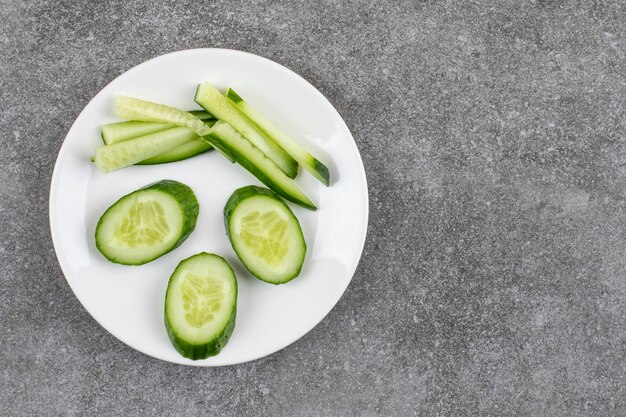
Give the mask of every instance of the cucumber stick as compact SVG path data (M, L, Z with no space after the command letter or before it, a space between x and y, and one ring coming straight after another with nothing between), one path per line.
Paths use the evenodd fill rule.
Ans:
M142 136L175 127L175 125L168 123L149 122L132 120L123 122L113 123L103 125L101 129L101 133L103 140L106 145L110 145L133 138ZM209 120L214 119L212 115L205 111L191 111L189 112L201 120Z
M228 341L235 326L238 288L234 271L222 257L203 252L181 261L171 276L168 285L165 298L165 324L167 333L175 349L183 356L195 360L203 359L218 354Z
M239 110L235 104L224 96L209 83L203 83L198 86L195 97L196 103L220 120L229 124L248 140L268 158L272 161L290 178L295 178L298 171L298 163L290 156L277 144L264 133L258 126Z
M233 89L229 89L226 96L251 120L255 123L276 143L280 146L304 168L311 173L314 177L327 186L329 185L330 175L327 167L274 125L257 112L254 108L241 98Z
M140 162L172 150L192 140L197 139L196 133L188 128L179 127L169 129L112 145L99 147L95 150L94 161L96 166L104 172L111 172Z
M231 156L234 160L251 173L263 183L279 195L284 198L307 209L316 210L316 206L312 202L299 187L294 180L285 175L279 168L258 149L254 146L225 121L218 121L211 129L209 134L203 137L206 140L217 149L221 150L225 154Z
M151 158L142 161L136 164L139 165L151 165L175 162L190 158L199 154L209 151L212 147L210 144L200 137L196 137L196 138L167 152L163 153Z
M239 258L250 273L259 279L274 284L282 284L290 281L300 274L306 252L306 245L300 225L296 217L286 204L279 198L277 194L265 188L254 186L248 186L236 190L231 196L224 207L224 217L227 233L233 248Z
M117 96L116 98L114 111L116 116L129 120L146 121L151 122L168 123L194 130L198 135L203 136L207 134L209 129L199 118L188 112L164 105L126 96Z
M124 196L107 209L98 222L95 235L96 247L111 262L127 265L140 265L151 261L169 252L181 244L194 230L199 211L199 206L194 193L188 186L174 180L163 180L140 189Z
M103 125L101 129L101 135L105 145L111 145L134 138L165 130L174 127L174 124L152 122L132 121L127 121L125 122L114 123Z

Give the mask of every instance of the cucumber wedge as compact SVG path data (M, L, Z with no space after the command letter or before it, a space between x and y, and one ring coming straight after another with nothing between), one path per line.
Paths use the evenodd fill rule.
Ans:
M227 232L232 246L241 261L251 274L263 281L274 284L282 284L290 281L299 275L303 264L306 252L306 245L300 225L296 217L286 204L280 199L276 193L265 188L254 186L248 186L236 190L231 196L224 207L224 218Z
M206 140L217 149L230 156L238 163L252 174L263 183L279 195L284 198L307 209L316 210L316 207L310 199L304 194L295 181L288 177L269 159L258 149L254 146L225 121L218 121L211 129L210 133L202 138Z
M145 121L150 122L168 123L194 130L198 135L203 136L207 134L209 129L199 118L188 112L164 105L126 96L117 96L116 98L114 111L116 116L129 120Z
M103 125L101 129L101 133L103 140L106 145L110 145L124 141L133 138L142 136L175 127L175 125L168 123L149 122L132 120L123 122L113 123ZM201 120L210 120L215 118L207 112L201 110L199 111L191 111L189 112Z
M272 161L290 178L295 178L298 171L298 163L290 156L277 144L271 139L253 122L240 111L235 104L224 96L209 83L203 83L198 86L195 97L196 103L220 120L222 120L229 124L263 153L268 158Z
M188 186L174 180L165 180L149 185L124 196L106 210L98 222L95 235L96 247L111 262L127 265L141 265L151 261L171 251L184 242L194 229L199 211L199 206L194 193Z
M95 165L104 172L111 172L140 162L172 150L198 137L195 132L187 128L181 127L175 127L170 129L158 132L116 144L97 148L95 152L94 159Z
M320 161L314 157L297 143L261 115L251 106L240 97L233 89L229 89L226 96L239 108L239 110L255 123L276 143L280 146L305 169L310 172L313 176L328 187L330 180L330 174L328 168Z
M195 360L203 359L218 354L228 341L235 327L238 287L234 271L222 257L212 254L202 252L180 262L170 278L165 297L165 324L168 335L174 347L182 356Z
M202 138L198 137L190 141L169 151L151 158L142 161L136 164L139 165L151 165L175 162L190 158L199 154L204 153L212 149L212 146Z

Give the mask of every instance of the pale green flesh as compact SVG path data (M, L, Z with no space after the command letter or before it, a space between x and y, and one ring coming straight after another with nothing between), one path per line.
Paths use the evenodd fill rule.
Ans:
M255 123L275 142L282 147L285 151L318 180L326 185L329 185L328 168L293 140L260 114L233 90L229 89L227 93L227 97L251 120Z
M220 137L224 142L228 142L230 150L249 161L262 176L270 178L280 188L282 192L292 197L292 201L298 204L302 204L308 208L315 210L315 206L311 200L306 196L296 183L296 182L287 176L270 160L232 127L228 124L222 121L218 121L213 127L211 133ZM273 190L276 192L281 193L277 190ZM268 183L268 187L272 188Z
M105 172L109 172L124 168L172 150L198 137L195 132L189 129L181 127L174 128L144 136L112 145L100 147L96 149L94 159L95 165L101 170Z
M145 190L131 195L118 203L107 213L98 229L97 238L99 249L104 252L109 259L119 259L131 264L147 259L154 258L153 254L162 253L172 246L173 242L179 239L183 223L182 213L179 205L175 198L168 194L157 190Z
M214 314L221 309L221 303L224 296L224 287L220 280L210 275L199 275L189 272L181 281L181 288L185 322L193 328L199 329L215 319Z
M177 269L176 273L168 287L166 299L166 314L170 324L177 337L181 338L189 343L196 344L205 342L212 339L213 335L218 334L227 325L234 310L234 305L236 301L236 280L232 270L223 260L215 256L208 255L185 262L183 269Z
M152 200L140 201L130 207L127 214L116 225L110 243L120 246L126 246L130 248L136 248L142 246L155 246L164 242L170 232L170 228L166 219L164 210L162 206L158 201Z
M247 250L255 256L267 264L274 267L279 266L283 263L288 250L286 231L287 225L287 221L281 217L276 211L268 211L261 214L257 209L240 219L240 229L238 235Z
M306 251L306 247L300 226L295 218L282 203L271 197L263 196L256 196L247 198L237 205L229 220L230 236L234 247L241 260L252 273L259 278L269 282L280 283L298 273L302 265Z
M129 120L145 121L152 122L169 123L194 130L198 135L203 136L208 134L209 128L199 118L188 112L164 105L126 96L117 96L114 111L117 116Z
M297 163L278 145L263 132L259 127L240 111L234 103L225 97L216 89L208 83L199 85L195 99L198 104L204 108L218 119L227 123L231 126L248 140L283 171L289 178L294 178L297 174Z
M101 129L102 137L105 145L111 145L131 139L168 129L175 126L172 124L152 122L130 121L122 122L103 125Z

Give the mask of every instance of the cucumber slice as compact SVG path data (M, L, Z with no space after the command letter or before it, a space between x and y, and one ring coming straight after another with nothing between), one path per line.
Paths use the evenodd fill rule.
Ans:
M168 123L149 122L132 120L123 122L113 123L103 125L101 129L101 133L103 140L106 145L110 145L134 138L142 136L175 127L175 125ZM212 115L205 111L201 110L197 110L189 112L201 120L211 120L215 118Z
M224 216L227 233L234 250L241 261L251 274L263 281L274 284L282 284L290 281L300 274L306 252L306 245L300 225L296 217L286 204L279 198L277 194L265 188L254 186L248 186L236 190L229 199L224 208Z
M316 206L312 202L292 179L286 176L276 165L225 121L218 121L211 129L210 133L203 138L217 149L230 156L263 183L284 198L294 203L311 210L316 210Z
M212 254L202 252L180 262L170 278L165 297L165 324L168 335L175 349L183 356L194 360L203 359L218 354L228 341L235 326L238 287L234 271L222 257Z
M173 125L190 128L195 131L198 135L203 136L207 134L209 129L202 121L191 113L168 106L139 99L125 96L117 96L116 98L114 111L116 116L126 119L131 120L166 123L175 124Z
M199 210L199 206L194 193L188 186L174 180L164 180L149 185L124 196L106 210L98 222L95 235L96 247L111 262L127 265L141 265L158 258L179 246L194 230Z
M255 123L276 143L280 146L305 169L311 173L314 177L327 186L329 185L330 175L328 168L320 161L314 157L297 143L267 120L245 101L230 87L226 96L251 120Z
M226 122L247 139L263 153L268 158L272 161L290 178L295 178L298 171L298 163L290 156L277 144L265 135L263 131L247 117L229 100L225 97L209 83L203 83L198 86L195 97L195 102L212 114L218 119Z
M108 146L103 146L96 149L94 162L97 167L105 172L111 172L129 166L172 150L179 146L197 138L196 133L188 128L180 127L173 128L112 145Z
M197 155L208 151L212 149L212 146L202 138L198 137L190 141L169 151L151 158L142 161L136 164L139 165L151 165L175 162L190 158Z

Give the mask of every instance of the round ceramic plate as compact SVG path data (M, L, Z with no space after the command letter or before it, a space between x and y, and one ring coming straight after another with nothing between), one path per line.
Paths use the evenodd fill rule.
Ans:
M158 57L137 66L115 79L91 100L73 124L60 150L53 174L50 195L50 213L51 233L58 259L69 285L88 312L109 332L128 345L148 355L171 362L190 365L215 366L241 363L263 357L284 348L304 335L323 319L338 301L350 282L362 252L367 228L368 198L365 173L357 147L345 123L327 99L310 84L292 71L265 58L237 51L216 49L197 49L177 52ZM153 166L134 166L108 174L98 171L89 160L95 148L102 145L99 131L102 124L118 121L112 114L114 96L122 94L186 109L198 108L193 99L197 83L208 82L223 90L230 86L263 115L308 149L330 168L332 185L327 189L302 169L296 181L319 208L315 213L290 204L303 229L308 249L303 269L299 277L285 285L276 286L254 279L238 260L225 234L223 215L224 204L235 189L250 184L260 184L251 174L214 151L180 162ZM120 197L148 184L163 179L174 179L193 188L201 205L196 230L179 248L146 265L133 267L109 263L95 248L94 231L100 215ZM195 362L183 357L170 344L164 325L164 297L169 277L180 261L201 251L216 253L226 258L236 271L239 285L237 320L231 339L219 355Z

